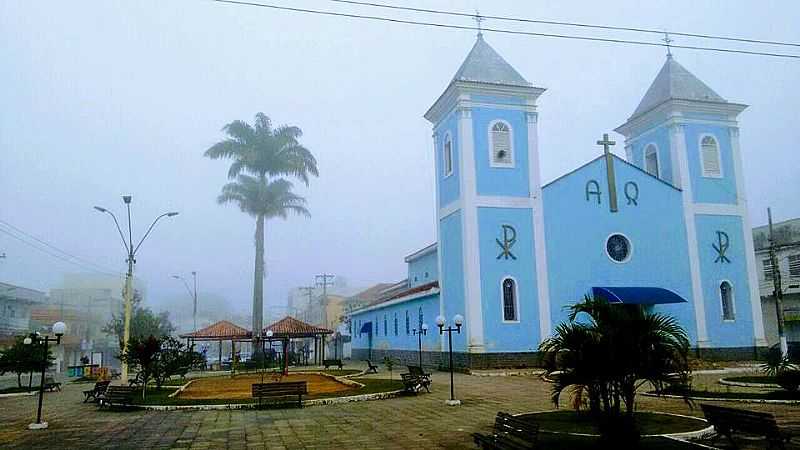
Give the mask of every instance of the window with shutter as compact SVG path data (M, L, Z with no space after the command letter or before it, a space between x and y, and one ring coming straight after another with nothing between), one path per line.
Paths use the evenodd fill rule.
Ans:
M702 171L704 177L722 177L719 147L717 141L711 136L706 136L702 138L701 145L701 153Z
M445 137L445 140L443 148L443 162L444 176L446 177L452 174L453 170L452 144L452 139L448 133Z
M789 274L790 278L795 278L800 280L800 254L797 254L788 256L789 270ZM796 279L791 281L797 281Z
M763 271L764 277L765 280L770 281L773 279L773 268L771 259L767 258L762 260Z
M731 285L728 281L723 281L720 285L720 294L722 310L723 320L735 320L735 316L733 296L733 290Z
M657 149L655 145L649 144L645 150L645 168L646 172L654 176L659 177L659 167Z
M503 317L503 321L514 321L518 320L517 316L516 291L515 281L511 278L505 278L502 282Z
M511 127L506 122L498 121L491 126L490 135L491 165L497 167L513 167L514 164L511 131Z

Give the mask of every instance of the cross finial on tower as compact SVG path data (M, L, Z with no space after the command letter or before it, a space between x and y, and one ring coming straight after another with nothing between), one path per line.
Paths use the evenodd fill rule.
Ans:
M604 154L608 154L610 151L610 147L616 144L616 142L609 139L608 133L604 133L603 135L603 139L597 141L597 145L602 145L604 148Z
M478 36L482 36L482 28L481 23L486 19L481 16L479 11L477 9L474 16L473 15L473 19L476 22L478 31Z
M664 32L664 38L661 40L666 43L667 53L667 57L671 57L672 56L671 49L670 45L673 41L669 36L668 32Z

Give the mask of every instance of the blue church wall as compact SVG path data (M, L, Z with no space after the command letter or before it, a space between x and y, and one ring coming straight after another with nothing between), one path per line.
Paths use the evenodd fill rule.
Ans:
M741 347L752 346L754 342L753 324L750 300L750 290L746 262L746 253L741 216L696 215L696 222L702 286L704 295L706 321L709 338L713 347ZM720 292L720 285L724 279L733 286L733 299L735 316L733 321L724 321ZM724 253L725 259L719 258L719 253L712 245L720 249L718 231L724 232L727 236L728 247Z
M429 283L438 279L438 258L437 253L435 251L413 260L408 263L408 279L409 287L413 287L424 284Z
M632 163L643 170L645 169L644 158L644 154L645 150L649 144L654 144L657 149L659 165L660 178L673 184L673 163L670 152L670 139L668 129L662 126L658 126L642 134L632 146L631 151L633 159Z
M666 288L687 299L688 303L655 306L655 310L670 314L682 323L692 342L696 342L696 328L692 302L688 251L682 211L682 196L680 191L615 157L615 165L619 212L610 213L605 160L600 158L544 187L543 192L552 324L556 325L568 319L566 307L582 300L593 286L637 286ZM606 241L612 233L621 233L630 240L632 248L631 256L626 262L618 263L610 259L606 251ZM638 188L635 204L627 199L625 192L627 182L634 182ZM596 195L590 195L587 201L586 187L589 180L595 180L600 188L599 203ZM629 185L628 191L632 198L633 191Z
M530 196L527 139L528 139L527 122L524 111L483 107L473 107L472 111L477 193L486 196L508 196L525 197ZM514 168L496 167L490 166L489 130L490 124L496 120L504 120L510 124L512 131L512 143L514 162ZM502 103L508 103L506 98L496 98L493 102Z
M439 123L435 129L436 156L435 161L436 175L439 181L438 204L440 208L458 199L460 194L460 143L458 137L457 117L455 112L451 112ZM451 175L445 177L444 170L444 160L443 153L445 138L448 133L452 140L452 154L453 170Z
M539 329L538 302L531 209L480 207L478 211L478 223L480 240L481 290L485 346L487 352L509 352L536 351L540 334ZM503 321L502 281L509 276L515 281L517 296L517 321ZM513 258L508 255L498 257L503 251L494 239L504 241L502 225L511 225L516 232L516 241L509 250Z
M722 203L733 204L737 203L736 181L729 131L728 127L703 124L683 124L684 130L689 168L691 178L694 201L701 203ZM703 135L711 135L717 140L720 150L722 169L722 178L711 178L702 176L700 157L700 141Z
M423 351L439 351L441 342L435 322L435 318L439 313L439 294L428 295L428 296L393 304L362 313L355 313L351 316L355 323L377 320L379 326L376 332L373 324L372 350L418 350L418 338L412 331L419 330L419 322L421 318L427 324L429 328L426 336L422 337ZM369 334L355 332L352 341L353 349L369 349ZM406 319L408 315L408 327L406 327ZM395 317L398 321L395 329Z
M441 219L439 226L439 254L442 259L441 264L440 284L444 314L449 324L455 314L465 315L465 305L463 257L462 239L463 239L461 211L457 211ZM454 350L462 351L466 350L466 334L463 332L453 336ZM434 319L440 313L436 312L428 326L436 333Z

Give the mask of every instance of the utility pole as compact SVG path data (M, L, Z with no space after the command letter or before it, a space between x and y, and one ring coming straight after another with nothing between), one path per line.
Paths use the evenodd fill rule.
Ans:
M328 327L327 315L327 311L325 307L325 303L327 302L327 286L333 286L333 281L332 281L335 277L335 275L323 273L315 276L315 283L318 287L322 287L323 292L320 303L321 314L322 324L324 327ZM330 282L327 280L331 280Z
M311 308L311 304L313 296L313 292L315 288L312 286L303 286L298 288L300 290L306 293L308 297L308 302L306 308L303 309L303 317L300 319L306 322L308 321L307 315L310 308Z
M775 244L773 232L773 225L771 212L771 208L767 208L769 228L769 241L770 245L769 249L770 261L773 285L773 296L775 300L776 307L777 321L781 355L786 358L788 352L788 344L784 329L784 317L782 303L781 273L775 250Z

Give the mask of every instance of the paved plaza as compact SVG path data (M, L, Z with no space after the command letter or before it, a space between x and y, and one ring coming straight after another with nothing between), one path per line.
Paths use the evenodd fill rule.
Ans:
M91 385L66 383L63 392L46 394L44 415L51 427L46 431L28 431L25 426L35 419L36 396L0 399L0 449L41 448L63 449L92 448L173 448L228 449L264 448L277 449L436 449L475 448L469 433L488 431L496 413L501 410L516 413L554 409L550 399L550 386L534 376L483 377L455 374L456 396L464 401L461 407L449 407L444 404L449 394L449 373L439 372L433 374L433 393L385 400L309 407L301 409L189 411L164 412L136 410L126 411L100 411L94 404L83 404L81 391ZM800 407L785 405L726 405L774 413L781 424L800 426ZM699 409L692 409L680 400L668 400L639 397L639 409L701 415ZM698 380L713 381L720 375L697 375ZM761 448L756 442L751 448Z

